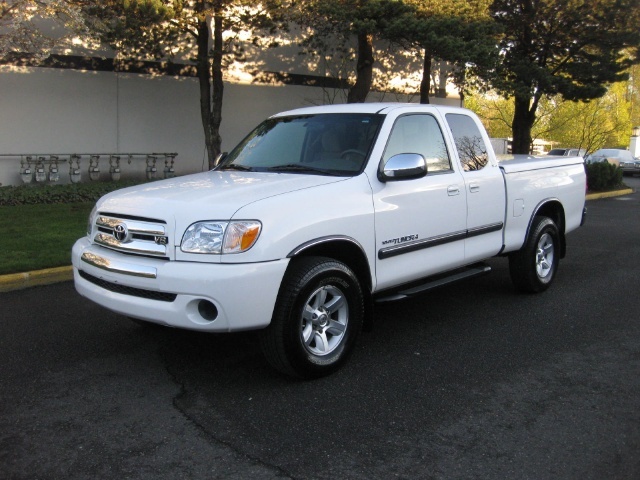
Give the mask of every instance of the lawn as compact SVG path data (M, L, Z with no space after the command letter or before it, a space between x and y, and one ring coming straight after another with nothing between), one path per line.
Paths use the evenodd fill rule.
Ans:
M76 240L86 234L87 220L95 202L82 202L84 203L46 204L7 206L0 206L0 271L0 275L71 265L71 247Z

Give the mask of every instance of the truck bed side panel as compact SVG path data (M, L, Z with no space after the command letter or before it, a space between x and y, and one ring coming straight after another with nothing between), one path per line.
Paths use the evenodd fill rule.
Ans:
M585 191L586 177L583 163L580 157L563 161L540 161L534 158L528 161L520 160L500 164L504 176L507 195L507 202L504 237L505 252L515 251L521 248L525 240L531 219L541 205L550 201L558 201L562 204L565 215L565 233L570 232L580 226L585 200Z

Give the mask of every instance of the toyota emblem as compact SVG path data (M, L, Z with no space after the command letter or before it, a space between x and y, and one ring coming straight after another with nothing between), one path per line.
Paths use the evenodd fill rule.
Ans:
M114 228L113 235L116 239L117 240L121 242L126 242L128 238L128 230L125 224L123 223L118 223Z

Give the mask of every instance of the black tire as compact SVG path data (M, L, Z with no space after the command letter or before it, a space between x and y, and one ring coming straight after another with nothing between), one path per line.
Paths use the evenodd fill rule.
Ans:
M272 320L269 326L261 332L261 346L266 358L274 368L291 377L302 379L310 379L325 376L337 370L348 358L362 329L364 314L363 294L358 279L350 268L341 262L326 257L307 257L292 260L280 288Z
M552 219L542 216L536 216L533 220L529 235L521 250L510 254L509 259L510 276L515 287L519 290L526 293L538 293L547 289L555 278L560 258L560 237L558 228Z

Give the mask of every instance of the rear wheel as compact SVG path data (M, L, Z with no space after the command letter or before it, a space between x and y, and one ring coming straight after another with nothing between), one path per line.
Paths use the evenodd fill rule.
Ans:
M344 363L350 354L362 328L364 313L363 295L357 278L350 268L341 262L323 257L308 257L293 260L282 283L271 323L261 334L261 346L269 363L283 373L293 377L305 379L316 378L332 373Z
M522 249L509 255L509 265L512 282L521 291L529 293L538 293L547 289L554 279L558 267L560 251L560 238L558 228L551 218L536 215L532 223L530 233Z

